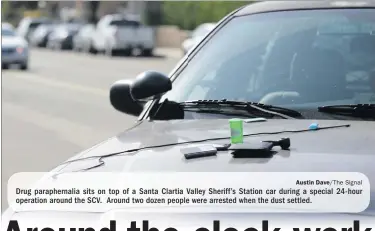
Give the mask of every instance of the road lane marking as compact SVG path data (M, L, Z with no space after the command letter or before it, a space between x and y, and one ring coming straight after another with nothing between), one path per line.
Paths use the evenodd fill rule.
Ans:
M107 90L91 87L81 85L69 82L56 80L57 79L48 79L47 77L43 77L39 75L30 73L10 72L9 72L5 75L10 77L7 78L15 78L31 82L42 84L47 86L61 88L69 90L77 91L85 93L94 94L94 95L108 97L109 95L109 89Z
M93 145L102 140L101 136L111 136L110 132L99 131L90 126L84 125L80 123L73 122L64 118L45 114L27 107L23 106L16 105L12 103L7 102L3 102L2 105L3 109L3 113L12 117L13 118L32 124L45 130L53 132L59 137L64 140L83 148L83 149L88 148ZM101 134L97 135L94 134Z

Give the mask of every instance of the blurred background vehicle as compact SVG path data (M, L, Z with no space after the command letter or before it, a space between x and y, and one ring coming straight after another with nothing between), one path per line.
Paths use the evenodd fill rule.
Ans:
M142 23L151 28L155 32L154 58L137 58L113 59L101 56L81 55L74 52L62 52L30 47L28 65L31 71L3 71L2 80L2 125L2 168L2 206L7 207L7 181L14 173L46 171L78 152L132 125L137 118L114 112L108 103L108 90L114 81L125 78L131 79L145 70L154 70L166 73L170 71L181 58L181 44L186 38L187 32L206 22L216 22L228 13L243 5L250 4L247 1L92 1L1 1L2 22L8 22L16 28L27 17L37 18L48 17L55 26L76 19L96 25L99 19L109 14L126 14L137 15ZM36 158L41 161L34 162Z
M11 24L7 22L3 22L2 24L2 28L5 28L13 30L15 29L12 24Z
M106 15L99 20L94 33L93 42L94 48L98 51L110 56L114 55L117 52L121 52L126 55L132 55L135 50L139 50L141 55L148 56L152 56L155 42L153 28L143 25L138 18L127 15L114 14L112 15Z
M10 65L15 64L20 65L20 69L24 70L28 69L28 45L27 41L23 38L17 35L13 29L13 27L8 25L2 25L2 32L1 36L2 42L1 46L2 50L2 69L8 69Z
M48 48L56 50L69 50L73 49L73 39L83 25L84 24L78 23L62 23L64 24L57 25L53 30L48 37L47 46Z
M17 30L17 34L21 36L27 40L25 41L29 41L30 39L30 37L34 31L39 25L46 24L51 24L52 22L51 20L45 17L35 18L30 17L26 17L22 19L18 25Z
M73 39L73 50L78 51L82 51L86 53L95 53L96 51L93 46L92 41L96 26L93 24L86 24L81 28Z
M182 49L184 54L188 53L192 48L196 45L212 30L213 30L216 24L214 23L205 23L203 24L198 26L188 37L182 44Z
M35 30L30 37L30 45L38 47L46 47L48 40L49 36L55 27L57 25L53 24L42 24L44 25L39 25Z

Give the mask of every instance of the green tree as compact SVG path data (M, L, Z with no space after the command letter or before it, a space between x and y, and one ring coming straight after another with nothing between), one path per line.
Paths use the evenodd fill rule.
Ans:
M100 1L90 1L89 3L88 1L89 7L89 20L87 20L91 23L96 24L98 21L97 14L98 8L99 10Z
M162 24L163 20L162 10L162 6L164 2L156 1L147 1L145 2L146 6L146 11L144 17L144 22L148 25L155 26L153 25L158 25Z
M2 20L6 20L7 16L7 15L10 11L10 2L8 1L3 1L1 7L1 16Z
M181 29L192 30L197 26L203 23L210 22L217 22L229 13L238 8L248 4L252 2L246 1L164 1L162 6L163 16L163 23L169 25L178 25Z
M26 10L24 5L21 4L19 4L23 2L7 1L2 1L1 12L1 18L2 20L12 24L13 26L17 26L18 21L19 21L22 16L22 13Z

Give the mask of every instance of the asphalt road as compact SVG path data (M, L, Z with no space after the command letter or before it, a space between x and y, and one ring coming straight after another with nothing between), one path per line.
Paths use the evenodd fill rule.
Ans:
M54 51L35 49L30 52L30 70L26 71L12 70L2 70L2 203L4 209L7 205L6 198L6 187L9 177L16 172L38 172L49 171L57 165L72 156L124 130L134 123L135 118L116 111L111 107L108 96L110 84L120 79L132 79L145 70L156 70L167 74L171 70L181 57L178 52L164 51L158 52L166 57L141 58L116 57L111 58L100 55L89 55L65 51Z

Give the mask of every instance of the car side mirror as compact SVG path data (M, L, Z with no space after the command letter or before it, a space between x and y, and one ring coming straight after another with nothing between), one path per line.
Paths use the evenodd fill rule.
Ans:
M116 82L115 82L110 89L110 101L113 107L117 110L124 113L135 116L139 116L143 109L143 104L134 100L130 92L132 82L128 80L121 80Z
M131 85L131 89L130 90L131 96L136 100L147 101L152 97L157 96L166 92L167 92L172 89L172 83L168 76L165 75L161 73L154 71L146 71L137 76L135 80Z

